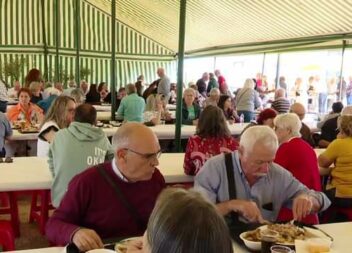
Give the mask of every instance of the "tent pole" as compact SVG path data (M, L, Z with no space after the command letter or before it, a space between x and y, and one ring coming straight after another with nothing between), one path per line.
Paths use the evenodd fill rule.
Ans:
M339 90L339 97L338 101L342 101L342 90L343 86L342 88L343 80L343 70L344 60L344 56L346 45L346 40L343 40L342 49L341 64L340 69Z
M43 35L44 53L44 77L45 81L48 81L48 59L47 61L48 54L48 50L46 38L46 31L45 20L45 16L44 12L45 8L44 0L41 0L42 16L42 31Z
M265 61L266 57L266 53L264 51L263 56L262 64L261 75L263 76L264 75Z
M280 53L278 53L277 60L276 72L276 76L275 89L279 88L279 76L280 72L279 74L280 70Z
M177 81L177 96L176 119L175 137L176 143L176 148L178 152L181 152L181 129L182 119L181 115L182 109L182 102L183 80L183 74L184 52L185 36L186 14L186 0L181 0L180 2L180 6L179 29L179 37L178 58Z
M59 49L60 33L59 14L60 2L59 0L55 0L56 4L55 21L55 30L56 28L55 35L55 40L56 38L55 45L56 49L55 58L55 81L57 82L61 81L59 75Z
M111 102L112 103L111 110L111 120L115 121L116 117L115 115L116 109L116 80L116 28L115 30L116 24L116 2L117 1L113 0L111 2L111 53L111 82L110 86Z
M75 3L76 3L75 22L75 34L76 58L76 62L75 79L78 87L79 87L80 79L80 0L76 0Z

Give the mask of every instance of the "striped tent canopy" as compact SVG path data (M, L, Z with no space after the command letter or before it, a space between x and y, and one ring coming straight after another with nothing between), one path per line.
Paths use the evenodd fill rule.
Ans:
M257 51L274 51L292 49L300 49L304 47L330 46L341 47L341 40L351 38L352 32L352 0L232 0L187 0L185 48L188 55L205 55ZM154 39L166 47L176 52L178 47L179 0L116 0L117 19L149 37ZM111 0L87 0L109 14L111 10Z
M280 52L284 51L323 48L341 48L343 39L349 48L352 36L352 0L219 0L187 0L185 45L186 57L242 53ZM86 79L90 82L110 81L111 35L111 0L0 0L0 71L9 62L16 60L24 62L21 68L20 79L22 81L28 70L34 67L42 70L49 81L66 81L68 77L75 75L76 35L80 35L80 67L89 69L91 73ZM118 87L130 82L135 82L138 75L144 74L148 83L156 79L156 67L165 67L168 73L175 81L176 71L176 57L178 48L179 0L116 0L116 15L117 83ZM75 32L75 16L79 16L80 32ZM2 78L11 83L12 79L2 73ZM75 13L79 9L79 15ZM58 57L56 52L58 47Z
M84 0L59 0L55 1L37 0L0 0L0 77L11 84L13 78L5 75L3 70L6 64L17 61L22 62L19 80L23 82L25 76L29 69L34 68L40 69L49 81L60 81L65 82L75 75L76 63L76 38L75 25L76 10L79 9L80 23L79 35L80 39L80 68L90 70L90 75L82 78L86 78L89 83L110 82L111 64L111 14ZM116 19L116 52L117 88L136 81L138 76L144 74L147 84L158 78L156 72L158 67L164 67L170 76L175 76L176 69L175 52L153 39L120 21ZM59 66L55 66L56 52L58 46L58 58ZM58 77L54 74L59 67ZM45 58L47 62L47 70L45 70ZM79 2L79 8L77 8L76 2ZM48 50L45 51L45 44Z

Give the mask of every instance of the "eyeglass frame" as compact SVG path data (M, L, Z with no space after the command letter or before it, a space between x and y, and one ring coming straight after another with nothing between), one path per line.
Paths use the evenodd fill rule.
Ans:
M137 154L143 158L147 160L149 160L153 158L159 159L163 152L163 150L161 149L155 153L148 153L144 154L128 148L125 148L123 149L131 152Z

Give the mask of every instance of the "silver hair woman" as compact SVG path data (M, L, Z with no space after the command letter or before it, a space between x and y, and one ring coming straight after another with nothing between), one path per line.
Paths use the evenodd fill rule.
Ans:
M193 190L189 191L176 188L170 188L163 191L160 195L149 220L147 230L143 239L142 253L184 253L188 252L199 253L212 253L216 252L227 253L232 253L233 249L229 231L223 218L218 212L213 204L208 201L199 193Z
M275 130L280 144L284 142L286 142L292 138L297 137L301 137L300 131L302 124L298 116L294 113L285 113L287 114L282 114L277 116L274 120Z

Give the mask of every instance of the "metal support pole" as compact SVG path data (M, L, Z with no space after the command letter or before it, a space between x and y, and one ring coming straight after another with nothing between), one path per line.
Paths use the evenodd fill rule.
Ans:
M78 86L80 82L80 0L76 0L75 3L76 8L75 13L75 37L76 55L76 60L75 79Z
M183 74L184 52L185 36L186 14L186 0L181 0L180 3L180 7L179 30L179 37L178 58L177 81L177 96L176 119L175 138L176 144L176 148L178 152L181 152L181 128L182 120L181 116L182 108L182 102L183 80Z
M262 67L261 72L262 77L264 74L265 65L266 53L263 53Z
M115 30L116 24L116 2L117 1L113 0L111 2L111 51L112 49L111 56L111 82L110 87L112 108L111 111L111 120L115 120L116 116L115 115L117 105L116 102L116 28Z
M56 29L55 33L55 37L56 41L55 42L56 49L55 58L55 81L57 82L61 81L59 75L59 51L60 37L60 33L59 14L60 2L61 1L57 0L55 2L56 7L55 10L55 29Z
M342 99L343 82L343 70L344 60L344 56L346 44L346 40L343 40L342 49L341 63L340 72L339 86L339 90L338 101L341 101ZM345 88L346 90L346 87Z
M46 31L45 18L44 13L45 15L45 7L44 0L41 0L42 22L42 32L43 36L44 52L44 77L45 81L48 81L49 72L48 67L48 58L47 60L48 54L48 50L46 38Z
M280 72L279 74L280 70L280 53L278 53L277 60L276 73L276 77L275 88L276 90L279 86L279 76Z

